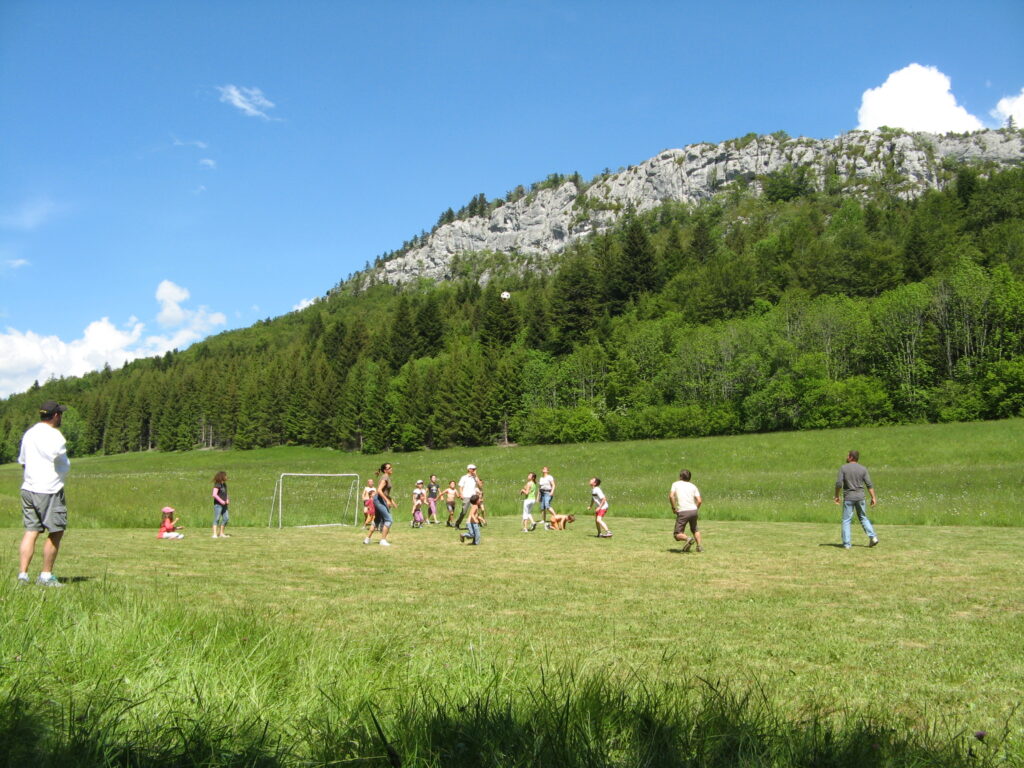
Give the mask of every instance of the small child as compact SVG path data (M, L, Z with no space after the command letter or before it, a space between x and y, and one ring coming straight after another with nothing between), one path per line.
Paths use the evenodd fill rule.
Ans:
M597 477L593 477L590 481L592 500L588 508L588 512L593 508L595 515L595 521L597 529L597 536L603 538L608 538L612 537L612 533L608 528L604 521L604 517L608 509L608 501L606 496L600 486L601 480Z
M376 489L372 477L368 477L366 484L362 492L362 499L364 506L364 519L363 528L368 531L373 527L375 512L374 503L373 499L376 494Z
M412 508L412 521L411 526L415 528L421 528L424 522L424 518L422 508L426 498L426 492L424 488L424 481L418 480L412 494L413 507Z
M456 499L458 493L455 480L449 482L448 488L443 491L443 495L448 512L448 518L446 524L447 527L455 527L453 520L455 511Z
M174 517L175 511L173 507L167 506L162 509L162 521L158 535L158 539L184 539L184 534L177 532L184 527L178 525L178 518Z
M227 538L231 536L225 532L229 519L229 500L227 484L227 472L221 471L215 475L212 493L214 512L212 531L212 538Z
M467 531L460 535L460 542L478 546L481 542L481 525L482 519L480 513L480 502L481 498L479 494L474 494L470 499L470 507L467 522Z
M437 476L433 474L430 477L430 481L427 487L427 500L429 511L429 524L434 525L439 523L436 508L438 498L441 490Z
M524 496L522 515L522 532L527 532L532 531L536 528L537 524L532 515L532 509L536 502L537 498L537 477L535 472L529 472L524 486L519 493Z
M561 514L557 513L553 510L549 509L550 515L550 519L546 529L549 530L565 530L567 524L573 523L575 519L574 515L570 514Z

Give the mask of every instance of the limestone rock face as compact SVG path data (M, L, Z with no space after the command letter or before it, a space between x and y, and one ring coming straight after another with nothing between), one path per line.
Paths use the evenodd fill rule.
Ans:
M609 228L629 205L642 212L669 200L691 203L706 200L740 182L758 188L757 178L792 165L810 167L819 187L830 172L852 185L855 193L857 181L900 177L894 191L909 198L942 185L941 167L946 158L956 161L986 161L1006 165L1024 162L1024 139L1020 132L992 130L961 136L941 136L932 134L855 131L833 139L820 140L768 135L666 150L640 164L596 181L582 193L572 182L534 192L517 201L499 206L487 216L460 220L439 227L425 243L372 269L374 280L397 284L422 277L440 280L452 278L452 259L459 254L488 251L546 256L560 251L574 240Z

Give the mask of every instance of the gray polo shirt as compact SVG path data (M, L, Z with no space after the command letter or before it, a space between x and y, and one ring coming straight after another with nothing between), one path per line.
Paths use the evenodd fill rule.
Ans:
M844 501L865 501L865 493L864 488L874 488L867 468L856 462L847 462L840 467L835 486L843 489Z

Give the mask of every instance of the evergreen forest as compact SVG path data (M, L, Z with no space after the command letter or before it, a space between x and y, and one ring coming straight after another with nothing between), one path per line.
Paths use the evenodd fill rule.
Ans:
M15 460L22 431L35 420L38 403L50 397L70 406L62 427L72 455L303 444L370 453L503 443L557 443L712 435L914 422L992 419L1024 415L1024 168L949 167L944 187L912 199L884 180L853 195L836 183L817 186L797 167L761 178L760 193L739 183L699 206L668 202L645 212L625 211L614 227L547 259L496 253L464 254L452 265L457 277L442 283L422 280L396 287L362 276L337 286L311 307L207 339L186 349L78 377L54 379L0 401L0 463Z

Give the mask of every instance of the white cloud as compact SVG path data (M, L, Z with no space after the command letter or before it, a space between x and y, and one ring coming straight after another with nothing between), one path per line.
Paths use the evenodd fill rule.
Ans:
M182 348L207 335L218 326L226 322L225 314L203 307L193 310L179 306L189 298L189 291L166 279L158 287L156 297L161 306L158 321L167 328L166 333L145 335L145 325L133 316L123 328L118 328L106 317L88 324L80 338L67 342L54 335L46 336L9 327L0 336L0 398L27 389L35 381L43 382L52 376L78 376L101 368L106 364L117 367L130 360L159 355L176 348Z
M56 204L47 198L38 198L24 203L14 210L0 213L0 228L21 231L32 231L38 228L48 220L57 210Z
M292 307L292 311L300 311L316 303L317 299L306 298L302 298L297 304Z
M22 258L13 258L5 261L5 266L9 269L14 270L28 265L31 263L27 260Z
M216 168L216 161L210 158L203 158L199 160L199 165L202 167L212 169Z
M1001 126L1005 124L1008 118L1012 116L1015 124L1017 128L1024 127L1024 88L1022 88L1020 94L1013 96L1004 97L1000 99L996 106L990 113L992 117L998 120Z
M913 63L901 70L891 73L882 85L864 92L858 115L858 128L869 130L884 126L914 131L924 131L937 133L974 131L984 129L982 122L957 103L951 89L950 79L936 68Z
M220 101L232 105L249 117L259 117L265 120L272 120L266 111L275 107L274 103L267 99L259 88L251 87L240 87L230 84L223 86L216 86L220 93Z
M204 150L208 148L208 143L198 140L184 141L172 136L173 144L175 146L195 147Z

